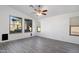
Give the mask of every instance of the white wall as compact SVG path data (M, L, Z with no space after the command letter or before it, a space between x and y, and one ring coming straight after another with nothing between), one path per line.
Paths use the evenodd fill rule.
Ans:
M16 40L16 39L27 38L27 37L30 37L30 33L28 32L28 33L24 33L24 31L22 30L23 33L9 34L9 15L13 15L13 16L22 17L22 18L30 18L30 17L12 8L11 8L9 6L0 6L0 42L2 42L2 37L1 36L2 34L8 33L9 34L9 40ZM34 18L31 19L33 20L33 32L32 33L33 33L33 36L36 34L35 28L37 27L35 26L36 24L35 24L36 22ZM25 21L22 19L22 20ZM24 28L23 29L24 29Z
M46 18L40 19L39 20L41 24L41 31L42 32L38 33L38 36L46 37L49 38L63 41L74 43L79 44L79 36L70 36L69 33L69 22L71 17L75 16L79 16L79 12L74 12L76 13L71 13L62 15L54 16Z

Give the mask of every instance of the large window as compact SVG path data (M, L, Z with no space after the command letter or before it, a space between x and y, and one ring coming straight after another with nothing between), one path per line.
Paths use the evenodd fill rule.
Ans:
M25 32L32 32L32 20L29 19L25 19L24 22L24 28Z
M79 36L79 16L74 16L76 17L71 17L70 20L70 35Z
M14 16L10 16L10 26L9 24L10 28L10 33L21 33L22 31L22 18Z

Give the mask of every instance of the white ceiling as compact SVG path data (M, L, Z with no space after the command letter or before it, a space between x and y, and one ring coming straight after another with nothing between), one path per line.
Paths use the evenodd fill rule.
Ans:
M45 16L39 16L38 18L50 17L51 16L59 15L67 13L75 12L79 11L79 5L46 5L42 6L48 9L47 15ZM17 9L17 10L29 15L34 15L33 10L34 9L28 6L30 5L10 5L10 7ZM35 16L36 16L36 15L35 14Z

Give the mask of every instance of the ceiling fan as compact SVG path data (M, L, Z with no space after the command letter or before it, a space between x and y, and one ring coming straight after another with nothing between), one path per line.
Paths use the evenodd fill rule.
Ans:
M33 6L35 5L30 5L30 8L31 6L34 10L34 13L39 16L43 15L47 15L47 11L49 10L45 9L44 9L42 5L37 5Z

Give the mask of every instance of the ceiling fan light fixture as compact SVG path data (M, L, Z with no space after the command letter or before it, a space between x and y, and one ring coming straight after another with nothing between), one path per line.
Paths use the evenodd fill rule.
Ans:
M29 6L35 9L34 10L33 12L38 16L47 15L47 12L48 10L40 5L36 6L35 6L31 5L33 6Z
M42 16L42 14L37 12L36 15L38 16Z

